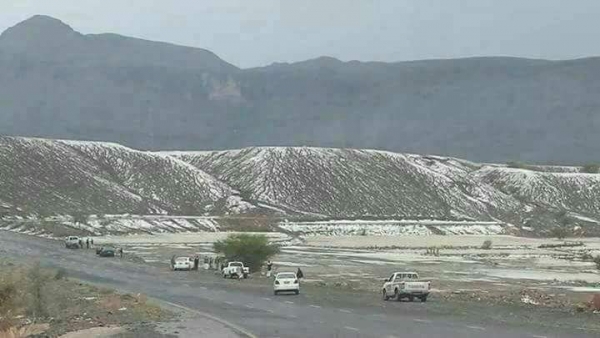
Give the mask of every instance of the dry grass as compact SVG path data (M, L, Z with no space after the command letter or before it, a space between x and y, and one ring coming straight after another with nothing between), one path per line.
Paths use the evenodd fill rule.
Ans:
M42 334L50 328L50 324L30 324L32 325L27 325L19 328L15 327L11 327L3 331L0 331L0 338L17 338L28 337Z
M46 334L50 336L58 336L67 332L75 331L97 326L118 325L150 321L160 321L171 317L170 313L163 311L160 307L149 303L147 297L142 294L133 295L125 294L121 295L112 290L105 288L100 288L66 278L64 272L43 269L38 265L27 267L21 267L6 263L0 260L0 338L25 337L38 334L36 330L41 330L42 326L29 324L46 322L53 318L52 324Z

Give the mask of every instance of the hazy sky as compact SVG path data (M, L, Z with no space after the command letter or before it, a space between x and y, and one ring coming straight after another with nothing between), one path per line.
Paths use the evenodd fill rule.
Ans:
M81 0L0 0L0 31L35 14L45 14L61 19L82 33L98 33L107 32L204 48L213 51L226 61L242 67L260 66L276 62L289 62L303 60L325 55L345 60L365 60L395 61L419 59L498 55L556 59L561 59L600 55L600 0L349 0Z

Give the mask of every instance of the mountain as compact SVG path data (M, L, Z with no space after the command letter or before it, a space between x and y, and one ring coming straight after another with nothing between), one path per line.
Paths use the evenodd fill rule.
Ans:
M362 226L351 222L355 220L374 221L393 233L402 225L414 225L423 231L443 232L465 231L465 226L486 227L507 231L543 235L556 225L567 226L587 235L600 234L600 174L583 173L579 167L533 166L528 169L476 163L456 158L396 153L378 150L301 147L254 147L235 150L194 152L154 152L140 151L112 143L9 137L0 137L0 224L7 220L17 228L44 218L44 224L70 228L73 223L69 217L99 215L78 228L96 233L152 229L159 231L187 231L217 227L236 229L259 226L270 227L285 221L289 229L321 227L328 228L351 224L359 232Z
M321 214L324 218L343 219L406 219L410 220L429 219L452 221L498 221L517 225L527 232L544 233L554 226L577 226L588 234L600 232L600 174L581 173L579 167L533 166L529 169L509 168L503 165L481 164L450 157L428 156L359 149L337 149L298 147L255 147L228 151L182 152L167 152L168 156L179 158L212 175L216 178L239 190L244 198L264 207L263 203L286 212L300 213L310 217Z
M75 214L177 214L194 215L226 213L227 199L238 194L234 190L204 172L180 160L151 153L137 151L115 144L6 137L0 137L0 201L7 209L18 208L17 214L41 216Z
M307 214L325 215L331 217L384 217L449 219L492 220L503 212L516 213L521 206L518 201L488 185L480 185L469 179L470 167L454 159L402 154L369 150L313 148L278 148L268 147L216 152L169 153L187 162L240 190L244 197Z
M496 57L387 63L377 62L345 62L326 57L295 63L278 63L259 68L239 69L206 50L125 37L113 34L82 35L57 19L35 16L5 31L0 37L0 132L7 135L117 142L136 149L155 150L213 150L265 145L380 149L401 152L437 154L487 162L590 163L599 159L600 91L600 58L554 61Z

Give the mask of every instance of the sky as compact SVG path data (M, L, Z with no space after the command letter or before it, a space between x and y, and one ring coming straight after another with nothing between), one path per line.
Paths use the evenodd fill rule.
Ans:
M242 68L262 66L277 62L293 62L324 56L332 56L342 60L381 61L394 61L481 56L508 56L553 59L568 59L600 55L600 0L313 0L26 0L0 0L0 32L36 14L48 15L60 19L81 33L112 33L208 49L226 61Z

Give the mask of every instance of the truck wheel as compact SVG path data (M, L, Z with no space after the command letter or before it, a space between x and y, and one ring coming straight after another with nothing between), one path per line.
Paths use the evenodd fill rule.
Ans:
M398 291L398 289L395 289L394 292L394 296L393 298L397 301L401 301L401 297Z
M297 295L299 295L299 290L296 290L295 293Z
M389 300L389 296L388 298L387 293L385 289L383 289L382 294L382 298L384 301L388 301Z
M274 293L275 297L276 296L278 295L278 291L275 290Z
M224 272L222 275L225 280L227 277L227 276Z
M427 301L427 297L429 296L423 296L420 298L421 302L426 302Z
M411 303L412 302L414 301L414 296L409 296L408 299Z

